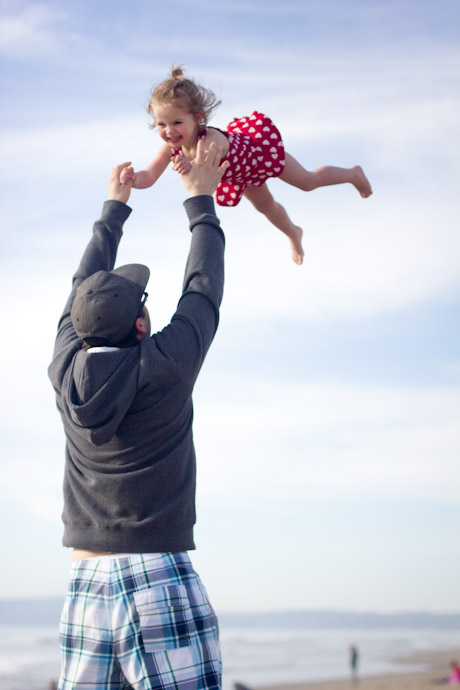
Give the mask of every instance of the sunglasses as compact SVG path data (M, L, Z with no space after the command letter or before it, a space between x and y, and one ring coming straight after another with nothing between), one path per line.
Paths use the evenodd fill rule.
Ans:
M139 318L141 315L148 297L148 293L146 292L144 292L142 297L140 306L137 317L135 318Z

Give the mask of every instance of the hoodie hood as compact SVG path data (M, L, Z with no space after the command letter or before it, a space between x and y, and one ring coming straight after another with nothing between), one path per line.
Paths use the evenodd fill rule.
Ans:
M64 377L62 388L62 401L64 416L75 432L97 446L103 445L111 440L116 433L135 397L138 387L140 363L140 346L101 352L95 352L80 350L75 356Z

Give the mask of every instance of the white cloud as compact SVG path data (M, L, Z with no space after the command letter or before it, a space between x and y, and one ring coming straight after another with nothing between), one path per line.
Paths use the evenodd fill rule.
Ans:
M244 500L266 508L274 501L302 502L309 495L329 497L371 496L389 498L406 497L458 502L458 465L460 388L410 388L378 386L372 389L328 381L313 385L286 385L252 381L247 378L243 382L233 375L232 380L213 380L213 387L225 393L211 404L202 396L198 397L195 434L199 448L201 492L206 496L217 495L223 504L235 492ZM240 400L225 402L227 395L245 390Z
M379 194L367 201L348 199L334 190L316 193L322 197L308 198L305 205L291 195L287 206L293 218L302 220L304 227L305 265L301 268L291 265L289 247L286 239L249 208L235 212L235 221L229 210L223 219L223 227L227 230L228 248L227 272L229 279L224 306L226 317L236 319L246 310L255 319L291 318L303 324L313 319L324 321L351 318L362 319L379 313L404 309L443 295L449 295L459 287L458 263L456 259L460 252L460 242L452 212L438 212L435 208ZM332 209L325 197L326 193L337 202ZM283 190L278 187L280 200L284 200Z
M12 7L9 13L5 13L0 18L0 54L11 57L37 56L37 54L47 54L54 51L61 45L55 26L65 17L65 13L52 7L48 4L38 2L19 9Z

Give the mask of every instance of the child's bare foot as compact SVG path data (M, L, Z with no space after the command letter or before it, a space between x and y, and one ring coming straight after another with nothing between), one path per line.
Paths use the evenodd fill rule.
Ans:
M352 177L351 181L358 191L363 198L369 197L373 192L370 184L360 165L351 167Z
M292 258L295 263L299 265L303 263L304 252L302 246L302 242L303 230L298 226L293 225L293 228L289 237L291 244L292 254Z

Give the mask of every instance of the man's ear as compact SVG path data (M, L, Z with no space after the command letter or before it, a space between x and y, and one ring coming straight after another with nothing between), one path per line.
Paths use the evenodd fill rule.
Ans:
M138 338L141 338L148 333L146 320L142 315L136 319L135 324L136 333Z

